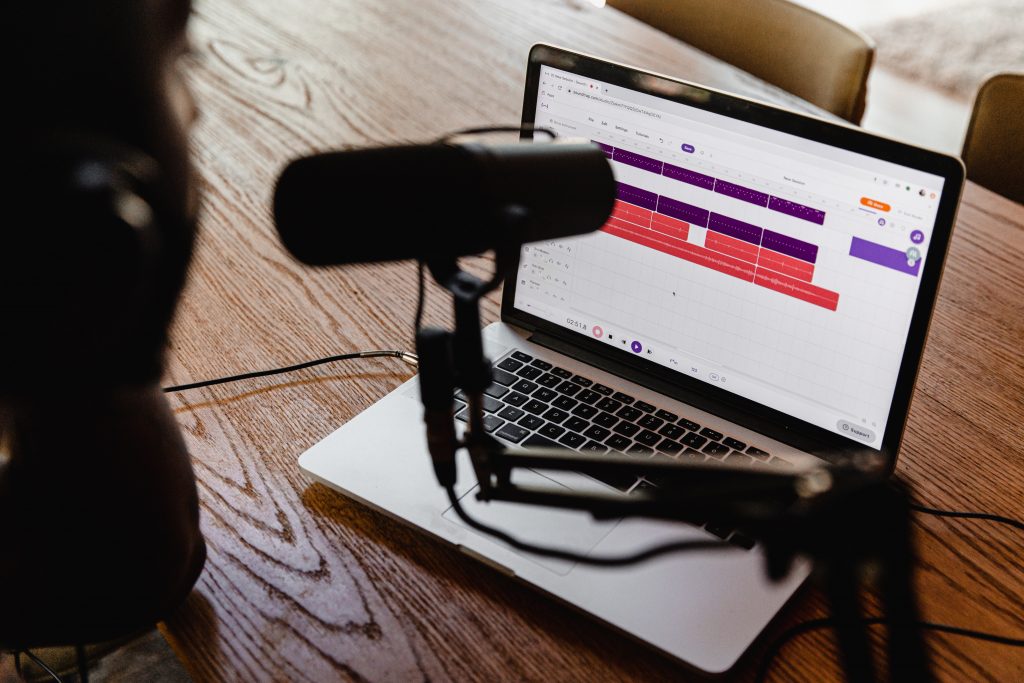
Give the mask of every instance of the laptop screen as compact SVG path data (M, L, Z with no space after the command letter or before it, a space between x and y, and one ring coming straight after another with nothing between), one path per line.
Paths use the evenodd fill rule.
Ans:
M599 144L610 161L619 189L614 213L600 233L522 247L513 301L516 309L857 442L878 449L885 432L944 182L942 177L541 64L534 121L564 136L588 138Z

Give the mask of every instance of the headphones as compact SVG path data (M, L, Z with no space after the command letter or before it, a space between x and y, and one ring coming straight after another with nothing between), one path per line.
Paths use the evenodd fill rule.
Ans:
M158 185L161 169L152 156L99 135L57 133L16 145L19 174L9 219L0 223L0 320L5 331L0 336L0 391L29 387L70 374L111 385L158 375L165 329L170 316L160 280L169 277L161 222L166 216ZM171 282L164 288L173 292L169 306L172 310L178 287Z

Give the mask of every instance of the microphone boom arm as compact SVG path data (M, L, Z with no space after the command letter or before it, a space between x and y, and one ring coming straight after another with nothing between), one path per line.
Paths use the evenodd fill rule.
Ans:
M909 496L902 482L890 480L880 462L861 452L830 466L810 455L784 468L679 460L663 456L641 459L618 453L592 455L556 448L507 448L485 431L483 397L492 380L491 364L484 354L478 301L501 283L517 243L510 243L495 250L495 274L486 282L460 269L454 258L427 261L432 276L453 295L455 332L427 328L417 331L421 384L430 452L439 483L453 494L457 450L466 448L479 485L477 498L482 501L503 501L588 511L598 519L636 516L693 523L710 520L741 528L764 545L768 576L777 580L786 574L797 555L811 556L821 574L836 623L841 662L849 681L877 681L860 603L860 575L869 565L879 570L882 603L889 615L888 659L890 680L921 682L932 681L926 650L917 625L920 616L912 584L913 556L909 531ZM595 476L638 475L658 483L627 495L610 491L605 494L515 484L514 471L521 468L573 471ZM460 440L455 434L454 388L464 391L468 412L467 429ZM510 236L530 217L518 206L501 210L497 219L510 227Z

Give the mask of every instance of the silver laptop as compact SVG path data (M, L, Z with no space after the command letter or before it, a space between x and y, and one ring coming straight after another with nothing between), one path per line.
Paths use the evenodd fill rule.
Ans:
M523 121L600 144L618 181L618 203L607 225L592 235L524 246L503 291L502 320L483 331L496 378L486 398L487 430L509 445L561 445L594 454L620 450L636 458L711 459L777 468L808 455L826 460L860 450L878 451L894 465L963 180L960 161L831 123L553 47L537 45L529 56ZM585 513L474 500L475 479L467 457L459 463L458 495L469 513L524 540L587 554L616 555L674 539L722 538L736 551L677 554L614 570L520 553L459 523L435 479L425 441L417 379L412 379L300 456L300 467L312 478L457 547L462 552L539 589L672 657L707 672L727 671L804 581L810 568L803 562L778 584L766 579L762 549L745 532L702 519L700 525L632 519L598 522ZM602 481L577 473L525 472L523 482L586 491L629 493L659 483L635 475Z

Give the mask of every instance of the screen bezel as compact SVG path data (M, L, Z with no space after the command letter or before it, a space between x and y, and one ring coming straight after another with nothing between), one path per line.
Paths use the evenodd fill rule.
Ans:
M545 65L707 111L940 176L945 180L917 296L880 450L891 470L895 464L906 421L965 178L964 166L958 158L877 136L843 122L833 122L676 79L544 44L535 44L529 52L522 118L523 125L534 124L541 66ZM501 320L540 334L557 343L581 349L589 360L642 385L646 376L656 380L657 389L668 394L771 437L831 459L837 455L870 448L836 433L788 415L545 320L514 307L519 251L511 258L502 296Z

